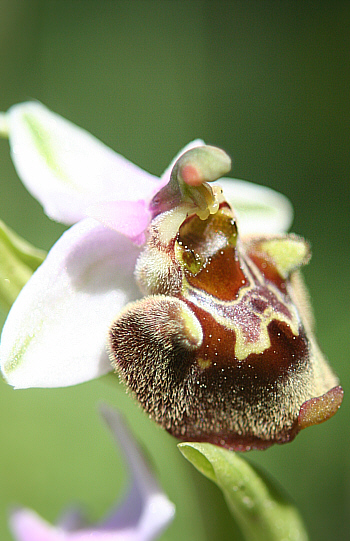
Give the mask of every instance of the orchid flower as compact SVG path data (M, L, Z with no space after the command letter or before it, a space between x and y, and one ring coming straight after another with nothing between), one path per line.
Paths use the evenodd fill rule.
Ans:
M106 349L106 336L111 321L126 304L142 296L134 279L134 269L144 235L150 220L148 205L156 192L167 184L176 157L160 179L144 171L107 147L88 133L50 111L39 103L30 102L14 106L1 119L2 132L9 137L12 158L21 180L33 196L37 198L50 218L68 225L75 224L56 242L43 263L24 287L10 312L2 332L0 354L1 368L6 380L16 388L37 387L57 387L77 384L100 376L112 370ZM226 195L241 217L241 231L280 232L288 228L292 218L292 209L287 199L274 191L246 182L220 179ZM200 140L196 140L179 153L204 143Z
M176 438L192 441L206 441L238 450L261 449L275 443L290 442L302 428L322 422L335 414L342 400L343 391L316 344L310 312L299 270L310 258L309 246L300 236L284 234L292 220L291 206L283 196L265 188L241 181L221 178L231 169L231 161L225 152L196 140L182 150L160 179L141 170L84 132L35 102L12 107L1 119L2 131L9 137L13 161L23 182L51 218L73 226L60 238L20 293L10 312L2 333L0 355L2 370L7 381L17 388L73 385L102 375L114 368L150 415Z
M20 508L13 511L10 518L10 527L16 541L87 541L92 539L96 541L149 541L158 537L173 519L175 511L174 506L160 489L148 465L131 434L116 411L104 405L101 409L102 415L122 452L131 472L132 482L127 496L122 504L99 523L92 525L86 525L79 511L73 510L67 511L56 526L51 525L34 511L26 508Z

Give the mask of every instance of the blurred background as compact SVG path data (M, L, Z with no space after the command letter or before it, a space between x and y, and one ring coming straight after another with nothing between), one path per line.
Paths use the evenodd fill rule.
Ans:
M263 184L285 193L296 208L293 230L310 240L314 256L304 273L313 299L319 343L339 376L345 392L349 392L349 217L350 129L349 100L350 2L324 1L107 0L0 0L0 111L20 101L36 98L53 110L86 129L132 161L154 174L161 174L177 151L196 136L225 149L233 158L233 176ZM104 401L121 408L149 455L164 489L177 507L177 518L161 539L190 541L241 539L217 489L193 470L176 449L176 442L151 423L110 375L97 381L66 389L15 391L0 380L0 539L10 541L6 515L13 504L30 506L52 521L69 502L82 502L93 520L99 517L127 486L127 472L97 414L97 403ZM329 422L302 432L292 444L246 455L248 459L266 469L281 484L299 506L313 541L349 539L349 418L347 393L341 411ZM12 166L6 140L0 140L0 217L23 236L41 248L49 249L65 228L46 219L38 203L25 191Z

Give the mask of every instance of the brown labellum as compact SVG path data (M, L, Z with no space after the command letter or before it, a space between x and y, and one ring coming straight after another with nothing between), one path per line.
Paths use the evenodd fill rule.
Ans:
M183 218L183 209L155 213L149 231L148 243L137 265L136 272L141 288L148 296L127 306L112 325L109 336L111 360L116 370L152 418L177 438L188 441L204 441L241 451L266 448L273 444L291 441L302 428L320 423L334 415L341 403L343 392L315 342L308 299L298 269L309 260L309 247L303 239L293 235L239 239L234 212L221 196L217 210L203 220L193 211ZM177 218L177 211L180 216L175 232L169 235ZM163 201L158 197L157 208L161 207ZM197 178L191 169L191 178Z

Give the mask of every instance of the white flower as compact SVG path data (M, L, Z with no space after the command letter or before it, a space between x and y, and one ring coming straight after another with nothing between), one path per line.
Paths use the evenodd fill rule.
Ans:
M132 481L128 494L123 503L109 513L107 517L97 524L88 524L83 520L79 511L70 510L57 525L53 526L31 509L20 508L12 512L10 519L10 527L16 541L87 541L92 539L96 541L150 541L158 537L174 518L175 509L173 505L159 487L147 463L141 453L135 441L116 411L104 406L102 410L102 414L119 446L130 469Z
M9 136L12 159L20 177L31 194L39 200L48 216L65 224L74 224L54 245L44 262L30 279L19 295L9 314L1 336L0 355L1 369L7 382L17 388L36 387L54 387L72 385L97 377L111 370L105 345L108 326L126 304L141 297L133 276L135 266L150 218L149 204L153 196L168 182L175 159L160 179L140 169L83 130L51 112L39 103L30 102L14 106L0 117L0 132ZM240 180L220 179L226 198L238 214L241 234L283 232L289 227L292 217L291 206L285 197L269 189ZM181 152L203 144L200 139L185 147Z

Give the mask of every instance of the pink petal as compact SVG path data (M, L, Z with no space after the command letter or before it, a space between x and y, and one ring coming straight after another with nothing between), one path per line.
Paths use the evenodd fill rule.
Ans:
M151 216L148 210L148 206L143 199L138 201L112 201L100 203L90 206L87 210L87 214L91 217L99 221L104 225L127 236L137 244L143 244L145 240L145 231L149 224Z

